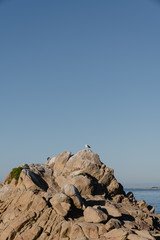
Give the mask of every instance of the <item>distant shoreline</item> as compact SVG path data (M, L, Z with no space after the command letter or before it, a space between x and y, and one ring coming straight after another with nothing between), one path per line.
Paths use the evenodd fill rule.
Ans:
M134 187L128 188L128 187L123 189L128 190L160 190L160 187L156 187L144 188L135 188L137 187L133 188Z

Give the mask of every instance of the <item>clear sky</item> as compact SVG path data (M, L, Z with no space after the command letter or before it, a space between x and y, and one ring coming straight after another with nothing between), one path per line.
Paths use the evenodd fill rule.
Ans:
M0 0L0 176L1 182L12 168L27 163L43 163L49 155L51 157L67 150L75 153L84 148L85 143L91 145L93 151L98 153L102 161L108 166L114 169L117 180L125 186L135 186L160 185L160 1L152 0L99 0L26 0Z

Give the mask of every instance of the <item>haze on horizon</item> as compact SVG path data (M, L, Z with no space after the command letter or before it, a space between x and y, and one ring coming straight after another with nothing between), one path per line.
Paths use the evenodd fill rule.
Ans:
M71 0L51 1L37 0L20 1L2 0L0 4L0 105L1 112L0 125L0 180L2 181L11 169L25 163L44 163L48 156L52 157L66 150L75 153L84 148L85 143L91 145L93 151L99 154L102 161L108 166L114 169L117 180L126 187L133 186L160 186L160 108L160 33L159 29L160 23L160 5L158 0L140 0L129 1L125 0L77 1Z

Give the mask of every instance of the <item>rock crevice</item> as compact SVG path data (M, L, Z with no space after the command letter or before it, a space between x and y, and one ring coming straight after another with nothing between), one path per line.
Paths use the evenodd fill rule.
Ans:
M160 239L160 215L154 213L154 208L143 201L137 202L132 193L125 194L122 186L115 178L113 169L106 166L101 161L98 155L87 148L73 155L68 151L62 153L42 164L25 164L21 166L22 170L17 179L11 178L11 173L7 176L5 180L0 186L0 240L52 240L56 239L69 240L83 240L87 239L96 240L118 239L119 240L139 240Z

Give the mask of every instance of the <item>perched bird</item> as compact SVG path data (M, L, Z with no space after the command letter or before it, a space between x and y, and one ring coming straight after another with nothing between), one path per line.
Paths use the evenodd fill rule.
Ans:
M84 146L89 149L90 148L92 148L87 144Z

